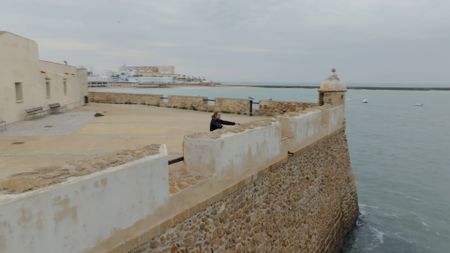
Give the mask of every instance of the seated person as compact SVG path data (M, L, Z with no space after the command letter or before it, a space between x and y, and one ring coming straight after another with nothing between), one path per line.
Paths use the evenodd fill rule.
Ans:
M212 118L210 124L210 131L213 131L217 129L221 129L223 126L224 125L234 125L239 124L234 122L222 120L220 119L221 115L219 112L214 112L212 116Z

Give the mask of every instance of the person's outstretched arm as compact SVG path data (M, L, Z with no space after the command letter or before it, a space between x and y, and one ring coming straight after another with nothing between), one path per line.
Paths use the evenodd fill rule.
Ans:
M236 123L234 122L222 120L220 120L220 123L224 125L236 125Z

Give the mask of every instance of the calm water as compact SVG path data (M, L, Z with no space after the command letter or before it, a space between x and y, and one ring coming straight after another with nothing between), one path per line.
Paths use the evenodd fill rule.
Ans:
M346 117L348 139L353 170L356 180L361 215L356 228L348 240L344 252L348 253L365 252L450 252L450 92L429 91L425 92L411 91L378 91L350 90L347 94ZM107 89L111 91L142 93L151 93L167 95L198 95L211 97L227 97L246 98L250 96L257 100L270 98L280 100L315 102L317 98L317 91L309 89L285 89L239 88L226 88L133 89ZM367 104L360 103L363 98L369 100ZM423 103L423 107L413 106L417 103Z

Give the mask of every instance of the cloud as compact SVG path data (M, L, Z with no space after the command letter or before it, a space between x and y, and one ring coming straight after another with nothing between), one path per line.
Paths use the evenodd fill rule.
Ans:
M240 53L267 53L272 51L271 49L258 47L242 46L238 46L236 47L227 47L223 48L223 50L231 52Z
M81 51L91 51L98 50L100 46L99 44L95 43L91 43L77 40L63 39L57 39L53 38L51 39L47 39L43 38L45 39L38 39L38 43L41 49L42 48L43 48L51 50L60 50Z
M95 0L62 1L52 0L3 0L0 12L1 30L8 30L35 40L40 45L42 58L52 60L62 58L81 65L89 65L98 70L116 68L125 62L131 64L173 64L181 71L188 71L217 80L273 80L296 81L322 80L331 67L337 67L343 78L352 82L405 82L420 81L444 82L450 79L450 73L443 68L450 65L450 18L448 14L450 0L363 0L320 0L226 0Z

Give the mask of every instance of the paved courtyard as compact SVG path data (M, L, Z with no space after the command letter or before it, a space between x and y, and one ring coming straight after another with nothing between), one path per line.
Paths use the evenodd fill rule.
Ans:
M65 113L48 116L35 120L18 122L8 125L7 131L0 132L0 179L15 174L32 171L47 166L58 166L69 162L128 149L135 149L151 144L166 144L169 152L169 159L176 158L182 156L182 144L184 136L191 133L209 131L210 113L204 112L137 105L95 104L88 105ZM259 118L240 115L224 114L223 119L245 123ZM182 166L178 165L175 174L184 177ZM96 112L104 113L104 117L93 117ZM185 188L183 185L172 185L176 188Z

